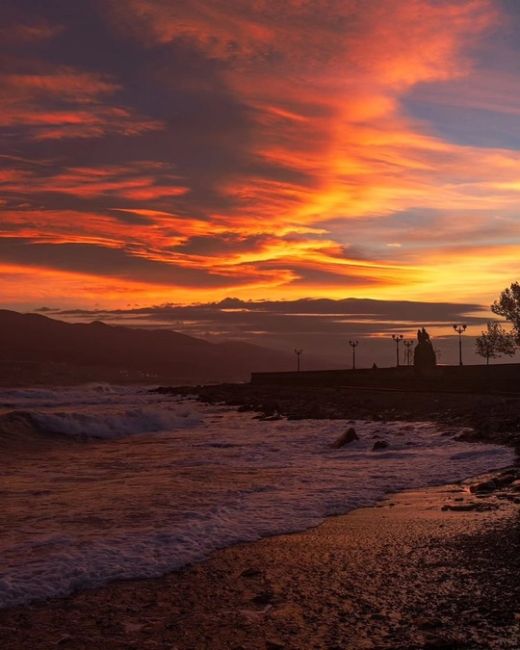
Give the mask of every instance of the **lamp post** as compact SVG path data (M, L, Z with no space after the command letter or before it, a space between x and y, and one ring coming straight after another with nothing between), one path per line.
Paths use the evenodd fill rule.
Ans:
M409 366L411 365L411 349L414 343L415 342L411 339L407 339L409 340L403 340L403 342L406 348L406 365Z
M465 324L453 324L452 328L456 331L459 336L459 365L461 366L463 365L462 356L462 335L468 326Z
M355 340L349 340L349 345L351 346L352 350L352 369L356 369L356 355L355 357L356 348L359 344L359 341Z
M303 349L295 348L294 351L296 355L297 359L297 372L300 372L301 368L301 356L303 352Z
M396 366L398 367L400 366L399 351L399 345L400 343L403 339L404 338L402 334L392 334L392 339L395 341L396 345Z

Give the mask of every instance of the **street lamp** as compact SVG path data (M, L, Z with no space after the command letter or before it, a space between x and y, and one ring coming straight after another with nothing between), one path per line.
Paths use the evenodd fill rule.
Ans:
M303 353L303 349L296 348L294 351L296 355L297 359L297 372L300 372L301 366L301 361L300 361L302 353Z
M406 362L407 366L411 366L411 349L414 343L415 342L411 339L407 339L409 340L403 340L403 342L406 348Z
M465 330L466 330L467 326L466 324L453 324L453 329L458 333L459 337L459 365L461 366L463 365L462 356L462 335Z
M356 348L359 344L358 340L352 341L354 340L349 340L349 344L352 348L352 369L356 369L356 358L355 356Z
M396 343L396 366L398 367L400 366L399 353L399 346L400 342L404 339L402 334L396 335L398 334L392 334L392 338Z

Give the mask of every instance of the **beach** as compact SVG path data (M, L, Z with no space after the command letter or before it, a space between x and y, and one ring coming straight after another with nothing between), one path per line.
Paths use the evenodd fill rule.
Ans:
M392 407L393 419L365 419L363 409L350 409L354 419L345 419L346 409L358 393L339 401L336 417L291 417L238 405L133 387L98 386L4 391L0 396L0 444L4 458L0 486L4 506L1 514L0 625L1 648L176 648L180 649L345 648L518 648L518 509L520 505L520 473L512 447L472 441L474 431L453 414L446 420L410 419Z
M514 649L519 647L520 587L518 576L520 565L519 505L512 500L515 493L500 491L480 499L469 493L466 485L453 485L398 493L374 507L355 510L347 515L329 518L322 525L307 531L234 546L214 553L208 560L157 579L121 581L61 599L0 611L0 632L5 650L58 648L85 649L96 648L133 649L147 648L236 650L314 649L455 650ZM475 502L481 510L462 510Z

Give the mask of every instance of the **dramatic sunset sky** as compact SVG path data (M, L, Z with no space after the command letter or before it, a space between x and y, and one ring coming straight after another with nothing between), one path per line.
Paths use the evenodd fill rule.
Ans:
M486 305L520 275L519 199L520 195L520 3L512 0L48 0L3 0L0 10L1 83L0 104L0 306L26 310L38 308L133 311L163 304L214 303L231 296L243 300L298 300L304 298L403 300Z

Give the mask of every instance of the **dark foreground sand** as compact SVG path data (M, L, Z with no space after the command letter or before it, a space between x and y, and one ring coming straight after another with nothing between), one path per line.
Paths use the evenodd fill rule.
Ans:
M116 583L66 598L0 612L0 646L3 650L59 648L70 649L114 648L139 650L148 648L191 649L389 649L520 649L520 562L519 482L480 496L470 494L464 486L456 485L399 494L373 508L360 509L344 516L332 518L311 531L276 537L219 551L204 563L161 578Z

